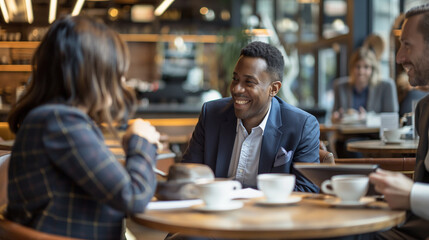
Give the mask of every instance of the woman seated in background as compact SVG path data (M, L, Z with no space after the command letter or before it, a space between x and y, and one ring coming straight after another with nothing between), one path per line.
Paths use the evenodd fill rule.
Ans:
M68 16L54 22L37 49L32 62L32 78L23 94L11 111L8 120L10 128L16 135L9 166L8 191L9 201L5 217L15 222L44 232L84 239L120 239L123 232L123 220L125 215L144 211L145 207L151 199L156 186L156 180L154 171L159 134L150 124L141 120L136 120L127 130L122 140L126 156L125 167L120 164L105 144L99 125L104 122L115 135L114 126L133 111L134 96L124 88L125 75L129 65L129 54L126 46L118 34L103 24L85 17L72 17Z
M399 109L396 89L394 81L390 79L383 80L379 74L379 62L374 52L365 46L356 50L350 58L349 67L350 76L337 79L334 85L334 105L331 119L333 123L337 123L341 122L346 113L350 116L356 116L357 119L365 119L366 112L372 111L376 113L387 112L398 112Z

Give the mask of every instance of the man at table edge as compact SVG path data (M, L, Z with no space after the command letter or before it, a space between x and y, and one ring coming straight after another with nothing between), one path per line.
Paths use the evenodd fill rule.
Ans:
M300 162L319 163L319 124L314 116L285 102L276 96L280 89L284 70L284 60L280 51L274 46L261 42L256 41L249 44L242 49L234 70L230 87L231 97L221 99L208 102L203 105L200 116L187 149L183 156L183 162L192 163L202 163L208 165L213 171L216 177L231 177L241 182L244 187L257 187L256 176L261 173L293 173L296 177L295 191L318 192L319 188L293 168L293 163Z
M402 174L381 170L370 175L370 181L375 185L375 189L384 195L386 201L392 209L408 210L406 221L402 225L377 234L377 239L427 239L429 235L429 156L428 151L429 109L429 96L425 96L418 104L415 111L415 124L417 132L420 138L418 148L416 154L416 162L414 178L414 182ZM429 81L429 2L427 4L413 8L406 13L400 40L401 44L397 54L397 63L402 65L409 75L409 81L412 86L427 86Z

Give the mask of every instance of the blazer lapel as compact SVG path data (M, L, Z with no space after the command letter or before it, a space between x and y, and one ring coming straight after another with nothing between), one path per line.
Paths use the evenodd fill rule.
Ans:
M278 101L274 98L272 101L271 111L265 128L262 142L259 162L258 173L267 173L271 172L280 143L283 133L279 129L283 125L280 112L281 110Z
M215 175L217 177L227 177L233 148L235 139L236 131L236 126L237 120L233 111L227 111L226 116L227 116L225 120L221 125L220 129L218 150L217 155Z
M368 88L368 94L366 106L366 110L369 111L373 110L378 108L378 106L374 106L374 105L378 105L380 104L374 101L375 99L376 91L376 87L374 86L369 85Z

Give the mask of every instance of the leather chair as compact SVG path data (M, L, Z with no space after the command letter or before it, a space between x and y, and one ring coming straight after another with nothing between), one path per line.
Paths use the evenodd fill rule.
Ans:
M66 237L58 235L50 234L41 232L31 228L26 227L17 223L4 219L0 215L0 239L3 240L77 240L79 239Z
M327 149L323 141L320 141L319 148L319 155L320 163L328 163L335 164L335 161L334 156L332 152L327 151Z
M330 152L325 150L319 149L319 155L320 163L328 163L335 164L335 161L333 153Z

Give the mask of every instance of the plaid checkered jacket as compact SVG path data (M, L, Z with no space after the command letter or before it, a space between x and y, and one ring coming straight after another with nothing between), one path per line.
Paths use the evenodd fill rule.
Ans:
M155 164L156 152L156 147L137 135L132 136L128 145L126 163L125 168L117 161L105 144L102 133L89 117L78 109L59 104L47 104L32 110L25 119L17 134L10 161L8 192L9 201L6 215L8 219L41 231L78 238L91 239L120 239L122 231L122 221L125 215L144 211L145 207L152 198L156 185L156 178L152 169Z

